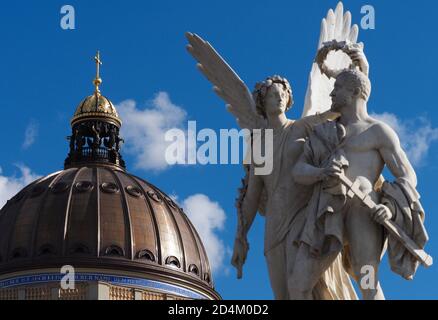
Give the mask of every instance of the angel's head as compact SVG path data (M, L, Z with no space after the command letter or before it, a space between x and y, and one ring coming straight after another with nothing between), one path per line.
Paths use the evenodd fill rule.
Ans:
M257 83L253 95L256 105L257 113L261 115L266 119L268 115L276 115L287 112L293 106L293 99L292 90L288 80L277 75L267 78L265 81Z
M338 111L342 108L353 104L356 100L361 99L368 101L369 97L371 93L371 83L369 79L365 74L358 70L354 69L348 69L341 72L336 78L334 89L330 95L332 99L332 111Z

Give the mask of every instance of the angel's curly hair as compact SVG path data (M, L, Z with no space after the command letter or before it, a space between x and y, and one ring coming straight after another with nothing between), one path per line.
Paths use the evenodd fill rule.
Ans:
M289 97L286 107L286 112L291 109L293 104L293 100L292 89L287 79L282 77L278 75L273 76L269 77L264 81L257 83L253 92L253 97L256 104L256 109L257 113L265 118L267 117L265 110L265 97L267 93L269 88L276 83L278 84L282 84L283 88L287 93Z

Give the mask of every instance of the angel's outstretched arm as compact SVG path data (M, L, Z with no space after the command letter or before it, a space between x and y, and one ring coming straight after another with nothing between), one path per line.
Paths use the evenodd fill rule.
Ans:
M337 119L341 114L329 110L322 113L317 114L304 117L298 120L294 124L297 138L304 138L308 137L311 131L313 131L314 127L323 123L327 121L331 121Z

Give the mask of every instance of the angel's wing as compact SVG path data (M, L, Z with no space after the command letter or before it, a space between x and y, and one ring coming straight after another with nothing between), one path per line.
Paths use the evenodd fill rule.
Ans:
M185 33L189 43L186 48L192 56L198 61L198 68L213 85L214 90L227 104L227 110L231 112L236 118L238 125L243 129L257 129L265 127L265 120L256 113L255 103L251 93L245 84L235 72L209 43L196 34L190 33Z
M348 10L344 15L344 10L342 2L339 2L335 10L329 9L327 17L322 20L320 37L318 47L318 51L324 43L332 40L345 41L352 43L357 43L359 33L359 29L357 25L351 25L351 14ZM317 64L313 63L308 85L303 113L303 117L313 115L317 113L322 113L330 109L331 105L330 93L333 90L335 79L329 79L326 75L322 74ZM328 55L326 63L332 69L342 69L347 67L351 62L350 58L345 54L341 52L332 52Z

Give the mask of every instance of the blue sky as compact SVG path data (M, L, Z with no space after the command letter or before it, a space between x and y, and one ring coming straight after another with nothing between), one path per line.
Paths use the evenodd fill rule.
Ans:
M147 110L167 106L164 110L182 111L183 126L189 120L196 120L199 128L236 128L234 118L225 111L223 102L213 94L210 84L196 70L194 61L185 50L186 41L184 31L196 32L212 43L235 69L251 89L256 82L274 74L280 74L289 79L293 88L296 104L288 116L295 119L301 115L308 76L318 41L320 22L329 8L335 8L337 1L219 1L208 3L204 1L46 1L1 2L0 7L0 110L2 143L0 162L0 178L17 186L25 180L19 167L25 166L30 169L29 175L45 175L61 169L68 149L65 137L70 134L69 121L78 103L92 92L91 81L94 75L93 56L98 48L102 54L102 92L116 104L147 118ZM343 4L353 14L353 22L360 23L362 5L373 4L376 14L376 30L360 30L359 40L365 42L365 52L370 63L373 91L369 106L371 112L386 115L399 130L402 140L415 159L420 191L427 216L426 224L431 238L427 250L438 258L438 225L436 197L436 183L438 176L438 122L436 96L437 54L436 15L438 5L435 1L418 0L413 4L406 1L347 1ZM241 166L180 166L158 171L142 160L148 159L147 144L140 147L128 143L129 152L124 153L129 171L150 181L182 202L197 194L205 195L213 211L225 216L213 221L212 233L221 244L222 267L215 275L216 288L225 299L272 299L263 252L263 219L258 217L250 236L251 249L244 272L244 280L238 281L229 263L236 222L234 202L243 172ZM385 260L381 272L382 286L388 299L438 298L438 272L435 266L428 270L420 268L414 281L408 282L391 273ZM60 29L60 8L66 4L74 5L76 13L76 30ZM138 158L139 149L146 158Z

